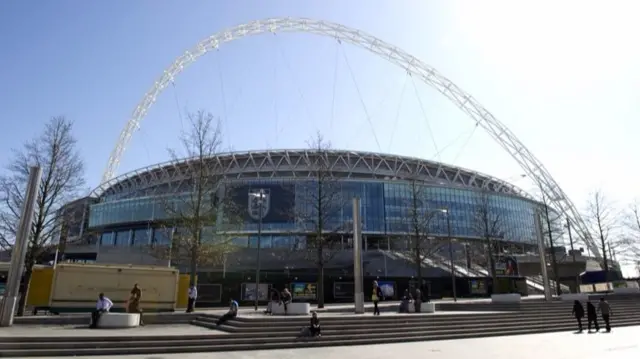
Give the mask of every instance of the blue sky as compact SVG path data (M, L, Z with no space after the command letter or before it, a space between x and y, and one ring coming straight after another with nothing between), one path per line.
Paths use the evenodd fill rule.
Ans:
M539 1L529 3L506 1L365 0L319 1L155 1L5 0L0 5L0 118L4 129L0 133L0 162L4 165L10 150L37 134L50 116L62 115L74 120L91 187L96 187L119 134L138 102L172 60L205 38L225 28L258 19L281 16L306 17L337 22L369 33L400 47L435 68L473 96L508 126L543 163L579 208L583 208L590 191L600 188L621 207L639 195L637 158L640 105L640 85L639 5L634 1L597 2L593 1ZM176 148L183 110L205 109L219 117L224 128L225 147L237 150L300 147L318 130L327 135L334 147L397 153L450 162L512 180L523 170L446 98L397 67L354 46L336 43L332 38L301 34L266 34L235 40L189 66L159 98L134 136L122 160L119 173L168 159L167 147ZM533 186L525 179L515 183L529 190Z

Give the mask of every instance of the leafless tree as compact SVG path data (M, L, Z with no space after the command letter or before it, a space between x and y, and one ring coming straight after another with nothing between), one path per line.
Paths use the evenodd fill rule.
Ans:
M629 260L632 264L640 265L640 200L636 200L631 203L624 215L624 225L623 229L624 233L624 243L628 249L625 259Z
M498 240L503 238L503 220L501 214L492 207L490 201L490 195L487 190L482 190L477 196L475 203L475 207L473 225L474 231L483 239L486 250L488 262L488 271L494 283L497 283L496 262L496 256L499 250Z
M173 150L169 151L172 159L177 162L186 157L186 162L189 188L187 192L176 192L162 198L166 220L164 229L172 244L167 248L160 248L172 262L189 264L191 282L195 283L198 267L205 265L213 265L221 263L226 255L234 249L231 233L238 231L242 225L243 219L229 193L230 187L225 179L226 169L223 164L215 160L221 145L221 134L220 125L211 114L201 110L195 113L187 113L189 127L182 134L180 140L183 154Z
M340 242L338 231L345 228L345 224L339 223L348 200L343 195L341 179L334 177L331 167L330 150L332 145L319 133L309 143L309 147L315 154L310 157L313 162L309 164L310 170L310 180L301 185L298 194L300 200L295 211L296 220L301 231L307 235L307 248L310 260L316 263L317 269L317 299L319 308L324 307L324 270L326 265L336 253L335 248Z
M15 241L17 228L25 198L25 191L28 180L30 167L36 165L42 167L42 176L37 198L34 217L29 238L25 261L24 283L29 283L34 265L55 246L63 223L63 206L75 198L84 185L84 164L77 149L76 140L73 134L73 123L62 117L54 117L46 125L41 134L25 144L22 149L13 151L13 155L7 167L7 175L0 177L0 242L5 248L10 247ZM18 315L23 315L26 296L21 296L18 309Z
M625 242L619 233L620 227L618 214L614 212L614 207L601 190L595 190L591 195L586 207L585 216L589 231L593 239L599 240L600 244L600 250L603 258L604 270L608 273L610 267L609 248L611 248L611 252L622 250L625 246Z
M415 266L418 287L422 285L422 268L424 264L424 260L432 255L438 248L436 240L430 236L432 226L434 218L438 215L443 215L444 209L435 209L429 207L428 194L428 189L421 180L412 179L409 184L409 195L406 213L402 220L409 230L410 236L410 247L412 251L412 262Z

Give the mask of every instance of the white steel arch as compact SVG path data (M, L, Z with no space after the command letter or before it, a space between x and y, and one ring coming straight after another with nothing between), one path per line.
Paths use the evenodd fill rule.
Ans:
M395 46L364 32L335 23L307 18L269 18L235 26L216 33L205 39L176 59L163 73L135 108L131 117L120 134L119 139L109 158L108 164L101 181L105 183L115 176L121 157L135 130L139 128L140 123L161 92L174 81L174 79L184 68L209 51L216 50L223 44L243 37L265 33L290 32L302 32L331 37L341 42L346 42L371 52L406 70L409 75L419 78L449 99L479 125L505 150L515 159L529 177L539 185L544 194L553 200L550 206L556 211L568 217L577 233L597 258L601 259L600 250L592 238L585 223L574 205L541 163L516 137L513 133L470 95L465 92L431 66Z

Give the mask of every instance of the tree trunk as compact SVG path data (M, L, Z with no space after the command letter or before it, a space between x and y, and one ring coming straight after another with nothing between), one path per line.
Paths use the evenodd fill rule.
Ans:
M495 292L497 281L496 266L496 262L494 250L491 240L488 240L488 245L487 243L489 258L489 273L492 279L493 287Z
M191 284L195 285L197 280L198 260L198 252L197 247L193 247L191 251L192 252L190 258L190 284ZM256 288L256 292L257 294L257 290Z
M317 308L324 308L324 265L321 261L318 266L317 285L317 294L316 292L317 298Z
M420 243L419 239L416 239L415 251L414 255L415 255L416 272L416 276L417 282L416 289L420 288L422 283L422 265L420 252Z

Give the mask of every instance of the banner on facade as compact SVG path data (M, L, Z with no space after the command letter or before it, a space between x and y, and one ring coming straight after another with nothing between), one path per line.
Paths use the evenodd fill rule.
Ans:
M395 281L378 281L378 285L385 299L390 299L395 298Z

